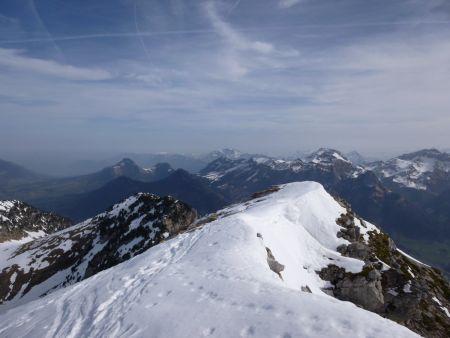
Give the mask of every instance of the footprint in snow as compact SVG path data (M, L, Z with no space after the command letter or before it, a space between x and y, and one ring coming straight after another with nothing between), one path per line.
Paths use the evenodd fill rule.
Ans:
M206 336L210 336L215 332L215 328L208 328L204 329L202 333L203 333L203 336L208 337Z
M241 330L240 335L241 337L245 337L254 336L255 334L255 329L252 325Z

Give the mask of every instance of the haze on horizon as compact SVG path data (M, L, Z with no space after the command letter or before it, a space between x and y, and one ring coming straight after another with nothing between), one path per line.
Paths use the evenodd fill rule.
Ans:
M62 157L84 158L129 152L146 153L164 151L181 153L204 152L225 147L231 147L250 152L285 155L326 146L346 151L357 150L364 154L381 156L433 147L441 149L450 148L450 96L450 4L444 0L340 0L226 0L193 1L94 0L87 2L52 0L5 0L0 5L0 158L23 161L27 157Z

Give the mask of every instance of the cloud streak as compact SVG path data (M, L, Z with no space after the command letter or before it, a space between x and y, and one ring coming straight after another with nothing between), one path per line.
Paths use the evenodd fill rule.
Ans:
M107 80L112 78L112 75L108 72L104 70L78 67L59 63L51 60L47 60L23 56L20 51L11 49L0 48L0 66L15 69L22 72L27 72L71 80L77 80L92 81Z
M285 8L289 8L301 2L303 0L280 0L279 3L280 7Z

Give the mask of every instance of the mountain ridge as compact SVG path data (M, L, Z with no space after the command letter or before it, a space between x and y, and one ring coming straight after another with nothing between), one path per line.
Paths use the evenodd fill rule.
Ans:
M170 197L161 198L155 195L141 193L130 197L93 218L53 234L22 244L18 243L3 250L2 255L5 259L0 262L0 309L5 310L31 300L36 299L56 289L78 282L112 266L116 265L144 251L169 237L187 228L197 217L196 212L186 204Z
M73 285L68 286L37 300L0 314L0 319L7 324L2 328L4 336L40 336L44 333L51 337L62 335L116 335L164 337L202 336L213 333L219 337L239 336L242 332L260 336L295 335L316 337L381 336L393 334L399 337L417 337L414 333L395 323L363 309L379 313L417 332L435 337L445 337L450 327L450 320L445 310L449 305L445 294L449 292L448 284L437 272L399 251L388 237L373 225L359 218L344 201L335 199L317 182L302 182L279 186L255 195L252 200L226 208L195 223L185 231L154 246L135 257ZM129 206L123 216L133 215L133 203L125 203ZM170 325L164 320L170 314L178 319ZM122 215L112 209L108 214ZM341 300L351 301L361 307L355 306ZM131 219L139 219L139 213Z

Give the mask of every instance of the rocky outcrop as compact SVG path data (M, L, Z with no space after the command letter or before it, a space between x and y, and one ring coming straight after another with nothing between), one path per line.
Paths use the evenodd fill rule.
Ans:
M388 235L376 229L368 230L365 223L353 212L349 205L342 200L337 200L347 211L335 222L342 227L337 236L346 239L350 243L341 245L336 249L343 255L361 260L365 263L361 272L357 273L348 272L343 268L331 264L317 273L322 279L330 282L332 286L323 291L339 299L352 302L363 308L395 321L426 337L450 337L450 289L449 284L440 271L419 262L403 254Z
M116 205L108 211L64 231L19 246L3 264L0 268L0 302L15 301L22 297L26 297L33 290L33 297L44 295L54 289L69 285L82 280L131 258L143 252L164 240L185 230L195 221L197 216L196 211L186 204L171 197L161 198L155 195L142 193L131 197Z
M67 219L51 213L44 212L29 205L23 202L15 200L9 201L4 200L0 202L0 243L13 240L20 240L27 237L40 237L66 228L70 226L71 222Z
M283 278L280 272L284 271L285 267L285 266L277 261L274 256L271 250L267 247L265 247L267 254L267 262L270 269L271 270L277 274L282 280ZM262 243L263 242L263 238L261 234L257 232L257 237L261 239ZM266 195L275 191L277 191L272 189L272 192L268 191L266 191Z
M274 272L282 279L283 279L281 273L285 268L285 266L277 261L274 256L271 250L267 247L266 246L267 256L267 262L269 266L270 269Z

